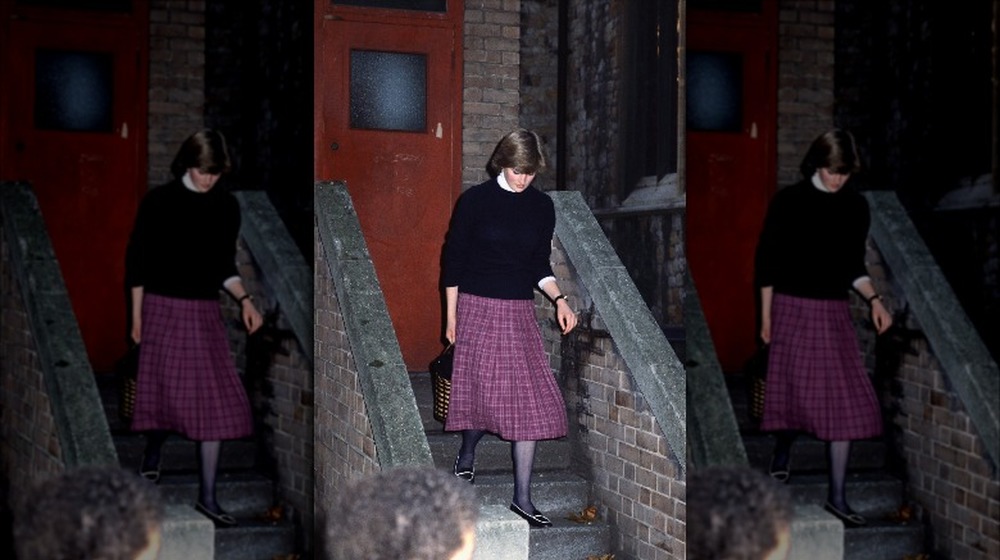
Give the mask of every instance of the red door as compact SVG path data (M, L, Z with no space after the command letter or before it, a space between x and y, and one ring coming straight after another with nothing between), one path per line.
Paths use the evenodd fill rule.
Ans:
M439 258L453 203L460 190L461 110L460 27L448 22L460 19L460 14L450 13L437 19L425 14L413 21L403 17L372 17L387 10L369 11L353 8L330 18L317 13L316 94L317 111L315 161L317 179L345 181L352 198L401 347L405 363L411 371L424 371L442 346L442 298L439 286Z
M144 2L132 2L132 10L142 13L60 18L59 11L32 10L22 17L6 18L3 83L18 86L5 89L2 152L2 179L27 181L33 185L92 364L97 372L110 370L125 348L124 252L140 193L145 190L144 148L146 139L145 109L146 89L141 37L145 32Z
M775 61L776 19L773 1L764 1L761 13L689 12L687 34L686 81L687 257L723 371L738 371L756 349L756 301L753 284L753 255L769 198L775 189L775 112L776 94Z

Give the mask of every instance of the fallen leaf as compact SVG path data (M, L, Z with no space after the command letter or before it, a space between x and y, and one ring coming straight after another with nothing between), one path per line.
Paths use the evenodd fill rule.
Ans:
M913 511L912 507L908 505L904 505L894 512L889 515L888 519L895 522L905 523L910 521L913 516ZM920 560L918 559L911 559L914 560Z
M573 513L566 517L567 519L579 523L590 523L597 519L598 512L596 506L589 506L581 512ZM597 560L604 560L602 557Z
M586 560L615 560L615 558L614 554L604 554L606 555L596 556L588 556Z
M263 516L265 520L273 522L277 522L282 520L284 516L283 510L283 506L275 506L268 509Z

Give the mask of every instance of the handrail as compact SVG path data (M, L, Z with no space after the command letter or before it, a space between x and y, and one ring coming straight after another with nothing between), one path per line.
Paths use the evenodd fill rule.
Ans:
M901 288L912 312L955 392L962 402L989 458L996 464L1000 461L1000 370L966 314L950 286L895 193L891 191L870 191L864 193L872 208L871 236L892 273L893 279Z

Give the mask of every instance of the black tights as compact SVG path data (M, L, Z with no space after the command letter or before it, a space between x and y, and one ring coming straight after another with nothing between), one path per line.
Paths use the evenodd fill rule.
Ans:
M511 454L514 472L514 495L513 502L522 509L530 513L535 509L531 500L531 482L536 443L535 441L513 441L511 445ZM475 461L475 450L477 445L486 432L482 430L462 430L462 442L459 453L458 464L459 469L471 469Z
M198 441L197 452L199 467L199 502L209 510L218 513L222 511L217 501L216 494L216 480L221 449L221 441ZM143 468L154 468L160 464L162 447L171 432L159 430L145 432L147 443L144 453Z
M827 499L833 506L842 511L848 512L852 511L847 504L846 497L846 474L851 444L851 440L828 441L827 450L829 469L829 486ZM781 431L776 433L776 443L773 456L773 464L777 467L787 467L789 463L792 444L796 437L796 433L791 431Z

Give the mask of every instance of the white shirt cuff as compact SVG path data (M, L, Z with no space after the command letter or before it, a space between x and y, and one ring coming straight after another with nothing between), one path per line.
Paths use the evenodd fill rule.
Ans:
M543 289L544 285L548 284L548 283L556 280L557 279L553 276L547 276L539 281L538 284L539 289Z

